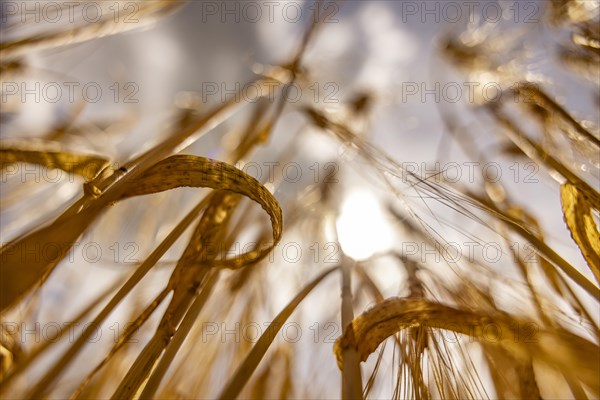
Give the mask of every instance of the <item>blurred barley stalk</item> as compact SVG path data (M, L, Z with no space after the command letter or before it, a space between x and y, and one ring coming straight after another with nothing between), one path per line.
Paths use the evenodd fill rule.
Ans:
M255 64L255 87L278 87L276 101L265 99L250 104L232 99L207 110L190 93L178 99L176 116L167 133L140 154L119 164L107 150L129 132L130 125L114 120L95 126L79 124L77 106L58 125L43 132L2 135L0 150L2 168L1 359L1 394L8 397L135 398L322 398L326 397L463 398L600 397L598 302L600 298L599 181L600 26L598 1L548 1L543 21L533 26L508 26L472 19L464 31L441 38L440 54L446 62L444 69L467 77L470 82L498 84L502 97L476 99L458 110L439 105L449 140L474 161L482 163L499 157L535 163L562 205L545 218L562 218L572 240L569 246L581 252L580 263L573 265L549 239L527 198L491 178L470 186L416 174L370 139L371 113L378 100L377 93L350 93L339 107L325 107L319 102L287 103L281 92L291 85L306 86L318 73L303 57L327 27L316 13L287 63L277 66ZM141 27L123 24L111 16L94 24L83 21L67 27L4 23L0 50L2 83L37 73L28 69L28 54L60 49L68 57L70 45ZM259 150L284 132L276 129L282 118L300 112L304 120L291 143L268 156L281 164L316 156L309 151L316 135L327 138L327 145L343 149L330 165L341 166L337 175L295 184L300 197L284 195L288 181L258 181L235 166L267 159ZM381 241L395 239L384 250L351 260L360 244L348 245L345 238L358 228L342 224L342 217L368 211L345 207L355 168L362 169L370 182L361 187L379 201L389 233L367 232ZM533 74L529 68L531 43L521 41L540 33L556 39L548 52L559 51L561 71L573 78L584 101L595 105L594 121L579 120L576 111L553 95L553 77ZM71 257L74 244L104 237L124 239L141 247L144 257L133 264L103 259L104 268ZM322 258L289 266L274 249L296 239L302 249L334 243L346 252L330 266ZM502 263L491 263L482 258L454 260L445 250L457 233L483 245L487 240L502 244ZM185 5L169 1L135 2L141 24L148 29ZM215 161L193 154L191 145L221 124L229 123ZM22 180L8 173L26 165L66 171L65 178L51 184ZM1 119L5 128L32 104L3 101ZM425 243L440 256L425 260L406 252L402 243ZM281 340L281 328L296 320L310 341ZM259 325L252 339L235 331L223 339L221 329ZM392 265L399 273L391 284L382 265ZM490 137L487 148L479 147L474 135ZM326 321L345 328L331 334ZM253 244L233 253L226 251L238 244ZM474 132L473 120L486 129ZM428 208L435 201L444 207Z

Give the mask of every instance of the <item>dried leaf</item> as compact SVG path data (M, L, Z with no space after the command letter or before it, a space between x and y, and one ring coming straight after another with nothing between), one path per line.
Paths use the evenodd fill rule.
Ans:
M94 155L89 155L73 153L66 150L56 143L50 142L36 142L32 144L19 141L0 141L0 168L4 169L10 164L19 162L35 164L48 168L56 168L64 171L82 176L87 180L91 180L95 178L101 170L105 168L109 163L107 159Z
M183 155L176 155L162 161L142 174L138 180L121 198L149 194L184 186L193 187L206 187L218 190L226 190L243 195L258 203L269 214L273 231L273 243L269 246L259 249L255 249L231 259L215 261L214 267L237 269L258 261L265 257L281 238L282 228L282 211L277 201L269 191L253 177L230 165L222 162L195 156Z
M600 236L592 212L592 208L598 209L600 205L595 205L574 185L570 183L564 183L561 188L561 202L564 215L564 219L571 233L572 238L576 242L588 265L598 282L600 282Z

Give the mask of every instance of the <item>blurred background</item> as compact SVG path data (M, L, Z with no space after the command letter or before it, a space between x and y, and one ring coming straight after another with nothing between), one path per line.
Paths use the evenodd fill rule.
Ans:
M530 243L511 232L471 200L478 195L506 201L542 234L545 243L589 280L595 279L562 218L559 174L518 151L485 106L513 96L519 82L535 83L598 138L598 58L575 70L564 55L574 47L573 26L598 19L599 2L587 1L499 1L453 2L354 1L315 3L311 1L259 2L79 2L72 6L59 2L2 2L2 104L1 140L50 140L75 151L103 155L114 171L160 143L190 119L231 101L244 106L216 122L212 129L181 152L229 162L264 184L282 206L284 226L282 239L265 260L244 270L223 272L157 390L159 398L215 398L275 316L318 274L343 262L354 265L352 290L355 316L388 297L416 297L479 310L492 309L545 324L536 307L546 310L556 325L597 344L598 302L565 276L569 290L556 291ZM123 283L209 190L182 188L123 201L106 209L44 283L3 314L3 377L10 376L2 394L19 399L31 392L111 296L101 293ZM341 334L339 277L334 273L313 290L288 319L242 392L242 398L339 398L341 380L332 345ZM399 334L362 363L363 388L370 398L456 397L485 398L511 397L511 392L500 393L486 347L465 335L440 341L417 360L399 356L407 337ZM81 196L83 178L23 164L2 170L0 230L3 245L53 221ZM112 348L129 325L162 291L194 230L190 227L100 326L97 333L50 385L35 393L54 398L69 397ZM243 86L292 62L314 20L317 6L321 22L306 45L293 89L266 139L240 160L232 158L261 107L276 110L281 93L259 101ZM512 111L513 122L597 191L600 163L597 146L571 138L550 140L531 113ZM110 397L155 332L169 303L169 295L132 337L82 389L82 397ZM229 227L237 239L228 254L238 254L271 231L263 209L245 199ZM542 398L570 398L579 393L561 372L542 363L533 366ZM55 44L44 43L9 47L7 43L97 24ZM360 141L323 129L312 111L348 128ZM10 371L47 342L55 342L17 374ZM430 392L423 392L408 377L418 363ZM96 19L97 12L114 21L114 31L103 31ZM66 325L91 303L97 305L74 326ZM517 263L519 256L532 264L526 275ZM62 327L61 340L48 340L58 325Z

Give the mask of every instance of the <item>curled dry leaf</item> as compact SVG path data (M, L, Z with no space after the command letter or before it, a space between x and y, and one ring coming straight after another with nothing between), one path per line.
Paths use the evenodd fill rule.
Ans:
M234 167L225 163L196 156L176 155L163 160L147 170L122 195L120 199L161 192L179 187L204 187L221 190L227 190L248 197L259 204L270 215L273 232L273 243L261 249L255 249L234 258L218 261L214 266L224 268L240 268L248 264L256 262L265 257L281 238L282 226L282 211L276 199L260 182ZM50 225L4 246L0 250L1 263L0 272L3 278L0 293L0 310L7 308L38 283L44 280L58 263L65 257L79 236L88 228L104 208L92 206L66 219L59 219ZM31 248L52 248L52 253L44 257L24 251ZM47 245L60 242L61 246Z
M561 202L564 215L564 219L571 233L572 238L576 242L588 265L598 282L600 282L600 236L592 212L592 208L599 209L600 205L592 203L587 196L574 185L567 182L561 186Z
M389 298L354 319L334 345L334 350L340 369L344 349L351 347L356 348L361 361L365 361L385 339L402 330L416 326L424 326L451 331L469 336L482 342L501 346L515 358L519 360L537 359L559 369L569 366L575 375L597 395L600 393L600 383L597 378L600 374L600 348L595 344L562 329L547 330L537 327L534 337L523 338L519 336L519 328L536 323L521 319L499 312L493 314L456 308L419 299ZM486 329L491 323L498 335L486 335Z
M251 176L228 164L213 160L196 156L184 155L176 155L161 161L147 171L143 173L139 180L128 191L123 194L122 198L159 192L183 186L194 187L206 187L218 190L226 190L243 195L260 204L270 217L273 231L273 243L261 249L255 249L231 259L216 261L213 267L237 269L258 261L265 257L281 238L282 228L282 211L277 201L269 191L259 182Z

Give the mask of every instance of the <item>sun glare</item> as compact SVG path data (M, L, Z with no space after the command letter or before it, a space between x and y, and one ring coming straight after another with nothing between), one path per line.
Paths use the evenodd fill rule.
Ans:
M351 192L344 201L337 222L338 239L345 254L356 260L363 260L370 257L375 253L385 250L391 246L392 231L385 220L377 198L371 192L362 190Z

